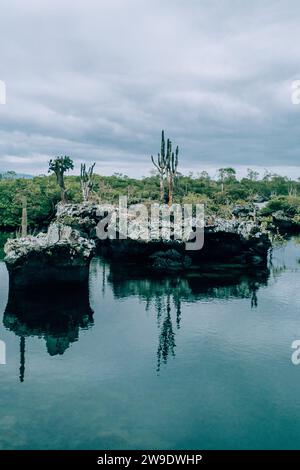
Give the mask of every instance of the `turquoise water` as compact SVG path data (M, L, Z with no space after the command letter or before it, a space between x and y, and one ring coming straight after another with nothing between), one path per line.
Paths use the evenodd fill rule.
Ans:
M172 279L147 278L129 268L122 270L97 258L92 261L89 292L78 292L66 301L55 290L48 299L43 295L38 298L13 296L6 309L8 294L8 278L5 265L0 263L0 310L6 312L1 320L0 337L7 344L7 365L0 365L0 449L245 449L300 448L300 367L291 363L291 343L300 336L300 246L294 238L274 251L269 273L256 273L230 280Z

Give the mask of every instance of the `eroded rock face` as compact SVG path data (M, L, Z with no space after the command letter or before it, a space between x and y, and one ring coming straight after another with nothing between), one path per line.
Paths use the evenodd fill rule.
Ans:
M51 250L58 247L64 247L68 249L71 257L78 255L83 259L89 259L92 254L96 244L93 241L81 236L79 232L69 227L55 222L50 225L47 233L41 233L36 236L28 236L24 238L8 239L5 245L4 250L6 256L5 259L6 263L13 265L23 258L29 255L33 252L48 252L47 254L51 257Z
M63 204L59 203L57 206L56 218L54 219L59 223L69 226L79 231L83 235L93 239L97 239L96 228L98 223L109 213L110 213L118 208L109 204L99 204L91 202L86 202L78 204Z
M253 237L258 238L265 234L261 229L258 224L253 221L249 220L241 220L243 221L233 219L229 220L224 219L220 218L216 218L213 224L207 225L205 227L205 232L215 233L219 232L230 233L239 235L247 240Z
M300 231L300 225L299 223L294 221L292 218L285 215L284 211L280 210L278 210L272 214L273 223L276 228L282 233L299 233Z
M79 204L72 204L58 205L56 217L57 221L71 226L76 229L80 228L92 238L97 239L97 235L96 226L109 214L113 214L111 221L114 217L119 217L119 208L117 205L103 204L98 204L90 202ZM218 232L235 233L247 239L253 236L257 238L263 233L257 223L252 220L244 220L215 218L213 223L205 222L205 232ZM120 229L121 234L129 239L147 241L144 236L145 231L149 233L149 241L167 241L169 229L169 224L163 220L153 222L149 217L148 226L142 230L134 214L128 213L128 230L125 235ZM196 227L201 228L203 227L195 217L185 220L191 229ZM182 225L171 220L171 231L178 234L182 233ZM155 232L160 229L160 236L156 238L151 236L151 232ZM184 233L180 241L185 241Z
M10 282L13 286L20 287L33 284L40 284L84 282L88 280L89 263L94 252L95 246L94 241L83 237L78 231L68 226L55 222L50 225L47 233L41 233L36 236L29 236L24 238L10 239L6 243L4 248L6 265L10 274Z
M180 236L169 237L169 225L165 220L154 221L149 218L146 227L142 228L136 219L129 212L128 221L128 231L125 233L121 230L106 239L99 242L98 233L98 225L108 214L112 214L110 219L114 224L119 215L119 207L106 204L100 205L90 203L80 204L60 206L57 213L57 220L71 220L74 227L80 227L94 239L102 251L106 253L108 257L121 261L125 259L134 262L144 263L154 269L171 271L187 269L191 266L199 265L204 262L218 263L259 265L266 263L268 250L270 246L270 241L266 232L254 220L236 219L227 220L220 218L216 218L212 221L206 221L204 228L201 221L192 217L188 220L188 234L196 228L204 230L204 245L202 249L188 251L185 244L189 235L184 234L181 223L171 219L171 233ZM171 253L178 253L179 259L175 260ZM148 232L148 238L144 237Z
M8 241L5 246L6 263L11 276L11 282L16 286L35 284L82 282L88 280L89 263L97 245L103 254L119 262L128 261L144 265L150 269L169 272L200 269L203 264L215 263L234 264L255 266L266 263L270 242L268 237L254 221L233 219L229 220L218 218L203 227L203 221L191 217L188 221L188 230L184 233L181 221L171 220L171 226L164 220L153 221L150 217L142 228L134 214L129 213L128 220L129 224L125 231L114 224L119 215L118 206L89 203L58 205L56 219L49 227L48 232ZM187 249L186 242L191 231L196 228L204 231L204 246L200 249ZM99 225L105 220L117 227L113 235L99 239ZM169 228L174 236L169 236Z
M241 218L250 217L254 217L256 212L256 209L254 205L252 204L248 204L246 205L238 205L234 206L232 210L232 214L236 217Z
M181 253L174 249L170 249L166 251L159 251L155 252L149 257L150 261L150 266L155 270L163 272L172 272L185 271L190 267L192 262L191 258L183 253Z

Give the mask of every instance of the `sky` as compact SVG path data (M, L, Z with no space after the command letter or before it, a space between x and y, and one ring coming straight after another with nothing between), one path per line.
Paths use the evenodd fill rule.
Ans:
M180 149L179 170L184 173L207 171L213 176L219 167L234 166L242 176L248 168L254 168L263 173L265 169L295 178L300 177L300 105L291 103L292 82L300 79L300 1L190 0L0 0L0 79L6 83L6 105L0 104L0 169L32 174L47 173L47 160L58 155L70 155L74 160L77 173L81 162L96 163L96 173L108 175L117 172L137 177L148 175L152 168L150 156L159 152L161 129Z

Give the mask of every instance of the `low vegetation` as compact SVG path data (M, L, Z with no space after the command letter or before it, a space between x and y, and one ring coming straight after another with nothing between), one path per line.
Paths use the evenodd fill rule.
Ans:
M232 206L238 204L248 204L254 201L260 202L268 201L263 211L266 217L275 211L282 210L287 217L300 218L300 189L300 182L291 180L283 176L267 174L260 179L247 177L237 180L235 172L221 178L211 178L206 172L195 175L191 174L185 175L178 173L174 181L173 203L204 203L208 214L216 214L230 217ZM40 229L47 225L53 216L55 209L55 205L61 200L61 191L55 175L39 176L30 179L14 177L0 179L0 229L10 231L18 230L20 226L22 213L22 201L25 195L27 199L28 226L29 230ZM135 179L117 173L111 176L103 176L95 174L93 178L93 187L89 197L98 202L117 203L120 195L127 195L129 203L148 202L160 200L161 188L159 175L154 175L140 179ZM82 190L80 176L65 176L64 181L67 197L70 202L82 202ZM293 192L291 196L291 187Z
M237 178L235 169L230 167L220 168L214 179L205 171L195 174L183 175L178 171L179 155L178 145L173 151L171 139L166 139L162 130L160 149L157 158L151 157L153 165L151 176L135 179L119 173L109 176L103 176L94 173L95 162L87 170L85 163L81 165L80 176L67 176L66 173L75 167L72 160L69 156L59 156L49 161L48 175L37 176L32 178L27 175L17 175L12 170L0 175L0 231L19 231L23 211L26 203L27 221L29 231L40 230L47 226L54 214L56 205L59 201L75 203L88 200L99 202L117 203L120 196L127 196L129 204L158 201L169 203L201 203L205 204L206 215L217 215L231 219L233 205L248 205L254 202L267 202L262 210L263 215L268 219L276 210L300 224L300 179L294 180L266 171L262 177L254 169L248 169L247 176L241 179Z

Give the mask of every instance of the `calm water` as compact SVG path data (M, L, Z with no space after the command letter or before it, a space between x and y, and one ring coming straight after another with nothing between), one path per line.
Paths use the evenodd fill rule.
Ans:
M123 449L146 448L161 449L300 448L300 368L291 363L291 342L300 338L300 247L295 238L274 252L270 273L255 273L249 277L223 280L145 278L131 269L123 270L95 258L92 263L89 291L77 292L63 300L60 293L53 292L51 297L11 296L8 303L8 278L5 265L0 263L0 309L4 314L1 320L0 337L7 345L7 365L0 365L0 449Z

